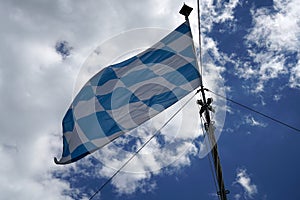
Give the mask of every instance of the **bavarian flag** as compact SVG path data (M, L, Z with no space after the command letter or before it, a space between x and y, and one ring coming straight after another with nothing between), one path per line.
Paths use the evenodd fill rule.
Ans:
M67 111L62 121L63 131L63 150L61 160L54 159L56 164L67 164L78 160L102 147L123 134L132 130L158 114L172 105L200 86L201 80L201 75L199 74L190 27L187 21L165 37L153 46L139 54L128 59L120 63L111 65L105 68L92 77L83 87L74 99L71 105Z

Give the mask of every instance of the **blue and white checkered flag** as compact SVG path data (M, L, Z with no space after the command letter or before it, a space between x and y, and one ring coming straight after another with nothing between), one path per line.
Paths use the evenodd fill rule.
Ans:
M111 65L105 68L98 73L87 82L75 98L63 119L63 150L62 157L59 161L55 158L55 164L67 164L78 160L102 147L121 135L137 127L172 105L201 85L201 76L197 68L196 59L191 32L188 22L185 22L160 41L150 48L139 54L129 59L117 64Z

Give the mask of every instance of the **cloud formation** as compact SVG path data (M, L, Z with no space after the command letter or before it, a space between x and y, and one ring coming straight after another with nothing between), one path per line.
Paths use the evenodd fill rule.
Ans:
M237 169L236 179L235 183L239 184L244 190L244 196L247 200L247 198L251 198L252 199L258 192L257 186L253 183L246 169ZM236 199L240 199L240 194L236 194L235 197Z
M271 80L280 77L288 76L289 78L285 84L293 88L300 88L300 81L299 48L300 42L299 38L300 34L300 28L299 26L300 18L298 14L300 10L299 3L295 0L288 1L280 0L276 0L273 7L257 9L258 10L252 10L252 15L254 26L246 37L249 55L253 60L256 65L252 66L248 63L239 63L238 69L240 72L240 77L247 79L250 78L257 78L258 80L256 87L252 91L256 93L263 91L266 83Z
M251 126L264 127L268 126L267 125L266 123L262 122L261 122L257 120L252 116L251 115L247 115L243 118L245 119L245 124L247 124Z

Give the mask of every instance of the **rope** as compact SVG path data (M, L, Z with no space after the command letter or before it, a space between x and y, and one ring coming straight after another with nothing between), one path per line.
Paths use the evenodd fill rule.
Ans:
M201 34L201 19L200 4L200 0L197 0L198 14L198 23L199 39L199 58L200 72L202 77L203 77L203 72L202 67L203 69L202 58L202 49ZM201 80L201 85L203 85L202 79Z
M157 130L156 130L155 134L152 135L137 151L121 166L106 182L88 199L91 200L107 185L107 184L111 182L114 177L132 160L149 142L155 137L161 134L161 130L179 113L194 97L198 92L198 91L184 103L169 119Z
M297 128L293 126L279 120L265 114L250 107L233 100L216 93L208 89L205 89L215 95L227 100L242 107L255 113L260 115L273 121L296 131L300 133L300 129Z

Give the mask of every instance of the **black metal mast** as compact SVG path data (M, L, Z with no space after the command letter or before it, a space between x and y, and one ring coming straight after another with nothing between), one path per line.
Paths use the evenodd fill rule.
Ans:
M225 187L222 170L221 164L218 151L218 147L215 136L214 132L215 128L211 120L210 116L211 108L212 98L210 98L206 99L205 94L205 89L202 84L200 90L201 91L202 99L197 101L198 104L201 105L200 116L201 117L203 113L206 121L204 125L206 131L209 138L210 146L212 147L211 154L213 158L213 161L216 178L218 183L218 187L219 191L217 193L220 197L221 200L227 200L227 195L229 191L225 189Z
M216 193L218 194L221 200L227 200L227 195L229 191L225 189L225 187L222 170L218 150L218 148L214 132L215 128L212 122L210 117L210 113L212 110L211 106L212 100L212 98L210 98L206 99L205 93L206 89L204 88L202 80L201 81L201 86L199 91L197 92L201 92L202 98L202 100L198 100L197 102L201 107L200 113L199 113L201 118L203 113L204 114L205 122L204 126L208 136L209 137L210 145L212 148L211 152L213 159L214 169L216 177L218 184L218 190L220 190ZM201 40L200 19L200 9L199 0L197 0L198 5L198 9L199 41L200 59L199 57L200 62L200 66L202 66L201 46ZM186 21L189 23L189 21L188 17L191 12L194 9L184 4L179 13L185 16ZM201 73L202 71L202 67L201 68Z

